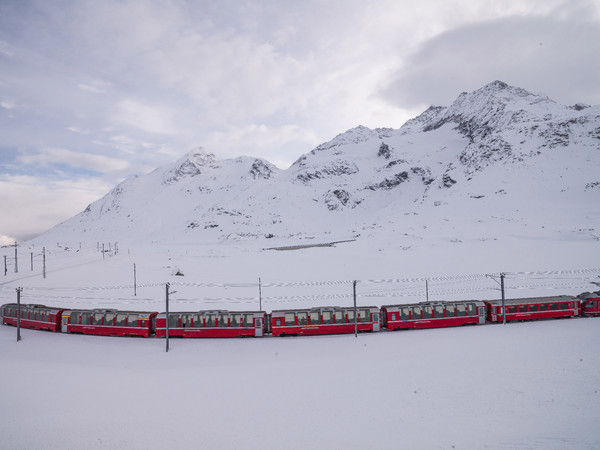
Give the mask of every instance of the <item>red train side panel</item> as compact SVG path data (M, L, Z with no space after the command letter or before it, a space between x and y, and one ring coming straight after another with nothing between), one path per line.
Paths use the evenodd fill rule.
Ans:
M523 320L532 320L552 318L573 317L580 315L580 302L578 298L570 296L556 296L552 297L542 297L511 299L505 300L505 307L506 321ZM491 322L503 322L502 309L502 300L491 300L485 302L488 308L488 320Z
M20 304L20 327L27 328L45 330L56 332L60 330L60 320L63 309L34 304ZM17 322L18 308L16 303L4 304L0 309L3 324L17 326Z
M270 318L272 336L297 335L317 335L330 334L353 333L355 329L355 323L354 308L326 307L319 307L310 309L288 310L273 311ZM358 307L357 312L357 331L380 331L380 310L376 307Z
M265 312L236 312L221 310L214 311L182 312L169 312L169 337L234 337L247 336L262 337L266 332L267 316ZM166 337L166 312L157 315L156 324L156 337Z
M456 302L426 302L415 304L387 305L381 307L383 322L383 326L390 330L414 328L414 329L458 326L472 324L485 324L486 312L485 304L480 301L458 301Z
M600 316L600 291L592 293L583 293L578 296L581 301L581 315L588 316Z
M129 336L135 336L148 337L152 335L154 331L156 312L145 312L95 309L96 310L64 310L62 313L61 331L67 333L76 333L96 335Z

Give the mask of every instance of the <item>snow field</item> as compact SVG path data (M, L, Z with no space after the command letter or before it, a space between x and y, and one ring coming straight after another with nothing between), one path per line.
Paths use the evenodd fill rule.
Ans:
M202 340L171 339L171 352L165 353L165 340L65 335L23 329L21 342L16 342L16 328L0 326L2 420L0 426L4 449L81 448L321 448L478 448L591 449L600 446L600 433L595 425L600 417L600 354L596 348L600 333L600 319L584 318L513 324L371 334L285 338Z

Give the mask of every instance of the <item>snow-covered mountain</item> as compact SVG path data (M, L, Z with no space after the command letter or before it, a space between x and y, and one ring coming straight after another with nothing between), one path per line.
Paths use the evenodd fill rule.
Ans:
M361 126L346 131L299 158L289 169L282 170L262 159L248 157L220 160L202 149L193 150L177 162L142 176L129 178L79 214L42 235L40 239L157 241L182 240L212 241L253 238L277 241L309 239L331 241L390 233L410 246L427 239L458 241L468 239L489 240L503 237L600 239L600 106L585 105L563 106L545 96L495 81L473 92L461 94L449 107L431 107L398 129L371 129Z

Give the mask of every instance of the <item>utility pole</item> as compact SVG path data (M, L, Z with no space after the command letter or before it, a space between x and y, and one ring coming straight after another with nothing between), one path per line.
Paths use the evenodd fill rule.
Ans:
M20 295L22 290L21 286L16 289L17 295L17 342L21 340L20 329L21 310L20 297Z
M4 255L4 275L7 276L7 257L8 256Z
M262 311L262 292L261 283L261 279L259 276L259 311Z
M17 242L16 240L14 245L15 249L15 273L18 273L18 257L17 246Z
M166 283L166 352L170 351L169 350L169 287L170 283Z
M105 247L103 242L102 247L103 260L105 257Z
M506 324L506 320L505 301L505 296L504 283L505 273L501 273L500 276L501 293L502 301L503 321L504 326Z
M136 265L134 262L133 266L133 270L134 284L134 296L138 295L137 294L137 290L136 275Z
M355 279L353 282L353 292L354 312L354 329L355 339L357 336L357 324L358 322L357 317L356 290L357 281Z
M425 282L426 280L426 301L429 302L428 287L428 281L426 278Z
M33 273L34 268L33 270L33 252L30 253L31 259L31 270Z
M43 254L42 252L43 258L43 277L45 280L46 276L46 256L45 247L43 247Z

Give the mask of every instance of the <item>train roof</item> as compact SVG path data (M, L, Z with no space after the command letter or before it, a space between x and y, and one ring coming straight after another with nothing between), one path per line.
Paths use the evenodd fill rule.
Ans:
M434 301L414 303L395 304L387 305L382 305L381 308L387 308L415 306L424 306L428 305L432 306L441 305L462 304L473 303L479 306L484 306L484 302L480 300L458 300L456 301Z
M540 297L519 298L513 299L505 299L505 304L510 305L533 304L576 301L580 300L577 297L565 295L560 296ZM497 299L495 300L487 300L484 302L494 305L502 305L502 299Z
M348 306L344 307L336 306L321 306L321 307L289 309L273 310L272 313L300 312L311 312L327 310L352 310L355 308L352 306L348 307ZM375 309L379 310L379 307L375 306L359 306L357 305L356 309Z

